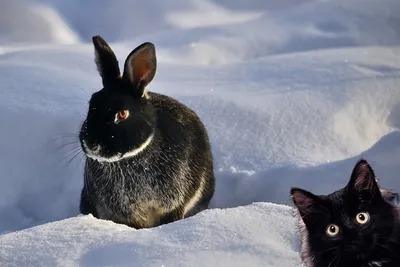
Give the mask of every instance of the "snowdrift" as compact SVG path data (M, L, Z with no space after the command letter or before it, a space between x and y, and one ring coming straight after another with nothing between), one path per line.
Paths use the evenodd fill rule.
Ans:
M73 44L79 42L79 37L69 26L57 10L47 5L32 1L24 0L14 0L10 1L0 1L0 44L17 44L21 45L25 43L50 43Z
M30 266L90 266L94 267L107 266L227 266L279 266L296 267L300 265L297 249L298 243L293 241L297 238L295 222L292 215L293 210L287 207L270 204L257 203L247 207L219 210L208 210L195 217L176 223L166 225L150 230L136 230L107 221L98 220L91 216L80 216L6 235L0 236L0 257L11 266L23 266L28 262Z
M128 53L142 41L151 41L156 44L159 61L158 73L148 89L173 96L196 110L208 129L214 153L217 186L211 209L185 220L156 228L139 231L88 216L79 216L78 207L82 182L83 156L79 151L77 132L86 114L87 104L91 94L102 87L93 59L93 47L88 43L66 45L58 39L49 39L46 44L14 45L12 40L0 48L0 265L13 266L230 266L299 266L299 242L294 211L289 206L289 187L298 186L319 193L327 193L342 187L347 181L354 165L360 157L366 158L375 169L382 186L400 191L400 42L400 2L392 0L295 1L282 1L282 6L273 5L271 1L251 1L251 8L245 9L238 3L223 1L187 1L186 7L178 1L158 6L160 21L144 31L139 26L137 34L127 35L128 30L134 19L121 27L115 16L110 18L109 27L84 22L96 16L81 16L79 12L106 14L107 2L87 1L74 16L78 1L48 1L39 3L44 6L49 5L66 19L63 23L74 30L72 40L86 40L93 34L100 34L111 40L121 64ZM219 14L211 24L184 20L190 16L214 9ZM115 15L125 3L117 0ZM97 4L98 11L87 11ZM142 8L151 8L152 2ZM173 16L175 23L167 19Z

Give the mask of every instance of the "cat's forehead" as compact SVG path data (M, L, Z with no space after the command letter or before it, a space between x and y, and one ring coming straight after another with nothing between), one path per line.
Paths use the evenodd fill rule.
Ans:
M345 201L348 201L343 189L339 190L338 190L328 195L324 196L324 199L327 201L333 203L331 204L336 204L340 205L344 204Z
M342 189L325 196L322 198L324 201L324 205L327 209L328 213L326 215L331 219L335 218L345 224L350 223L349 218L353 218L356 213L360 211L360 209L364 209L367 207L363 204L361 205L358 197L347 193L346 191Z
M347 214L348 215L357 211L359 202L358 204L358 200L351 197L342 190L338 190L338 191L332 193L324 197L324 201L325 205L330 211L331 214L336 214L342 216Z

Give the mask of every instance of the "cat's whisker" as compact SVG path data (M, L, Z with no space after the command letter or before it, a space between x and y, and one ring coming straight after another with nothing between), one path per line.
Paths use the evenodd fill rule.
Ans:
M323 252L324 253L329 251L338 249L340 247L338 246L334 247L328 249Z
M341 257L340 255L336 263L335 267L337 267L337 266L340 261Z
M377 245L391 252L395 252L394 251L386 246L379 243L377 243Z
M339 253L335 252L334 255L335 255L331 262L329 263L328 267L331 267L332 263L334 263L337 258L339 257ZM337 266L338 261L336 264Z

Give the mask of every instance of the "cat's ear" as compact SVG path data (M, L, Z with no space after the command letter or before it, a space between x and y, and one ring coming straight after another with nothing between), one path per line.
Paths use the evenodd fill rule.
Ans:
M383 199L388 202L392 204L397 205L399 204L399 194L392 191L384 188L380 188L380 192L382 196Z
M323 207L321 203L321 199L317 196L305 190L298 188L291 188L290 194L292 200L294 204L297 208L300 214L304 221L310 214L317 212L319 212Z
M357 163L354 168L348 185L347 186L348 190L353 193L360 194L367 193L373 198L377 197L381 197L379 186L378 186L374 172L372 168L365 159L360 159Z

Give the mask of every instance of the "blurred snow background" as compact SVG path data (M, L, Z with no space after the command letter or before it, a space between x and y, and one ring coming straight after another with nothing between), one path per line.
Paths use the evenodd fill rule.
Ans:
M299 266L299 243L293 210L288 207L290 186L298 186L320 193L327 193L340 188L347 182L354 164L361 156L366 158L375 169L383 186L400 192L400 26L400 2L396 0L341 0L331 1L295 0L273 1L193 0L147 1L109 0L64 1L58 0L5 0L0 3L0 266L245 266ZM217 186L211 209L192 218L157 228L139 231L86 216L78 216L79 193L82 186L83 155L78 154L77 131L85 115L90 94L102 88L94 63L91 36L102 35L113 46L121 65L130 51L144 41L151 41L156 45L159 65L157 76L148 89L175 97L196 110L205 123L213 146ZM17 232L13 232L33 226L37 227ZM280 205L252 202L272 202Z

